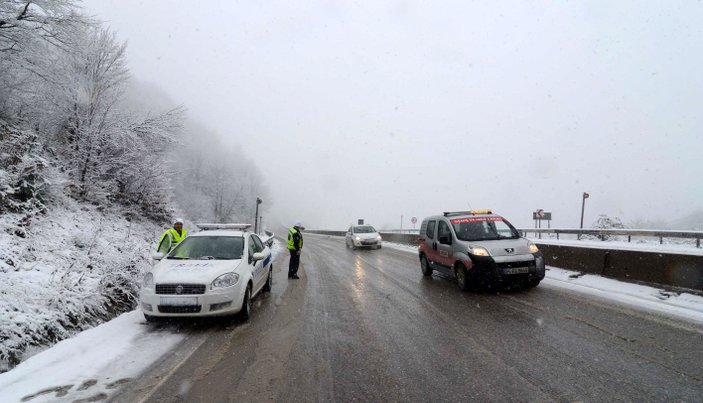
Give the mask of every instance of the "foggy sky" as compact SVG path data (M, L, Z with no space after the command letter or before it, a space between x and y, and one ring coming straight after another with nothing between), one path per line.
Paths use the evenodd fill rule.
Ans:
M344 229L359 218L384 229L413 226L409 220L451 210L490 208L520 227L533 227L532 213L537 207L553 213L552 228L579 227L582 192L589 192L584 223L589 228L600 213L620 217L624 223L637 219L665 220L703 209L703 107L703 2L644 1L534 2L431 2L409 1L308 2L270 1L231 2L91 0L83 2L86 12L106 22L127 45L128 64L134 77L157 85L230 144L240 144L261 168L274 200L265 200L265 222L289 225L300 219L307 228Z

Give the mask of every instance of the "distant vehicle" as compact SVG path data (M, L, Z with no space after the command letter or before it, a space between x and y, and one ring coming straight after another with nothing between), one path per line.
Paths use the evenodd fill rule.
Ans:
M382 246L382 237L374 227L370 225L357 225L349 227L349 228L345 235L345 240L347 248L357 249L358 248L371 248L380 249Z
M251 316L251 299L260 292L269 292L272 286L272 257L270 249L261 240L258 235L248 231L250 224L197 224L201 231L187 237L164 257L161 253L154 254L154 258L160 260L144 277L140 293L140 304L145 317L149 321L162 317L237 316L244 321Z
M505 219L489 210L472 210L474 211L451 212L426 218L422 222L418 241L419 245L418 249L421 268L423 275L430 276L433 270L455 278L460 289L465 290L473 286L495 286L516 284L531 287L536 287L545 276L545 262L542 254L534 243L525 238Z

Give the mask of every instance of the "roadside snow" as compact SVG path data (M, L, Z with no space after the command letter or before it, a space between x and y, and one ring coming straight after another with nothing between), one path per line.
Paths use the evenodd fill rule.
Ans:
M183 336L172 333L172 328L157 330L147 325L141 312L137 310L122 315L97 327L84 331L72 338L59 342L54 346L26 360L10 371L0 375L0 401L5 402L29 401L33 402L57 402L98 397L104 399L120 384L134 377L183 340Z
M128 211L103 211L100 207L78 202L62 195L57 195L57 201L40 217L33 218L31 223L18 225L21 216L10 214L0 215L0 270L3 280L0 285L0 371L9 369L14 362L22 361L45 346L64 339L130 310L136 305L137 284L151 263L149 256L159 232L158 224L141 218Z
M141 312L137 310L122 315L115 319L63 341L51 348L33 356L10 371L0 375L0 401L9 403L22 401L39 402L66 402L82 399L94 398L107 399L121 383L137 376L183 340L183 336L173 333L173 328L156 329L146 324ZM550 267L543 285L588 295L703 325L703 298L689 294L678 294L651 287L637 285L556 268ZM416 254L416 247L385 242L383 247ZM282 254L283 248L277 241L272 248L274 255Z

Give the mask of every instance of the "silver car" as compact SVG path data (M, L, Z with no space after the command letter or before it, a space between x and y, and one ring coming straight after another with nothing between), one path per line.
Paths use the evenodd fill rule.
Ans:
M473 286L485 285L490 286L518 284L529 287L536 287L545 276L545 264L544 257L535 244L525 238L504 218L487 210L476 210L472 211L450 212L426 218L422 222L418 241L419 245L418 249L422 275L429 276L435 271L454 277L460 289L465 290Z
M357 225L349 227L349 228L345 235L345 240L347 248L357 249L358 248L369 248L380 249L382 246L382 237L374 227L370 225Z

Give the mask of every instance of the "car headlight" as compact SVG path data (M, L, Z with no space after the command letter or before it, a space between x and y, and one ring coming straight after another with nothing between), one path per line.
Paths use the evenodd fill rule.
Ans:
M539 252L538 246L530 242L529 247L529 249L531 253L535 253Z
M143 288L153 289L154 287L154 278L152 272L147 272L149 273L146 273L143 279L143 283L142 284Z
M361 237L357 236L355 236L355 240L358 241L362 240L361 239Z
M474 255L477 256L490 256L490 255L487 249L483 247L478 246L476 247L472 247L469 249L469 253Z
M216 278L212 283L212 288L221 288L230 287L236 284L239 279L239 275L235 273L226 273Z
M382 238L379 234L377 237L378 242L379 241L383 240L382 239Z

